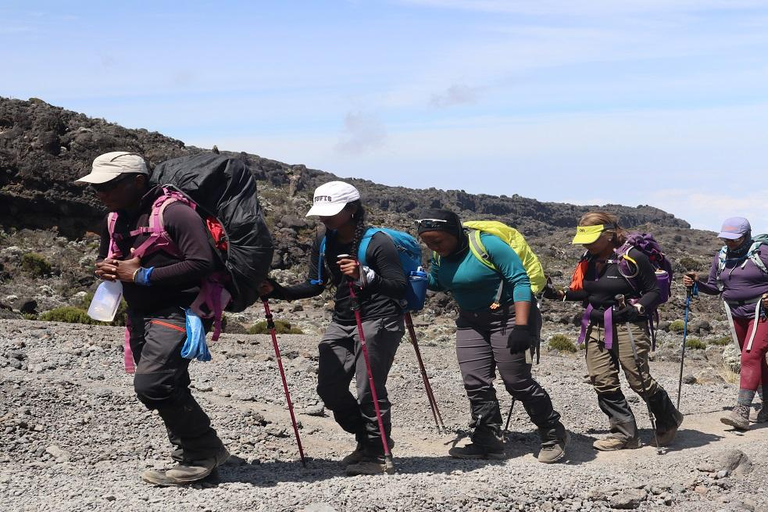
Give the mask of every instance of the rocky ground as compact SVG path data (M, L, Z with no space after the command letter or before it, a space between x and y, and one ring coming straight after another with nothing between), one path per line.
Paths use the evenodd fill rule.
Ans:
M718 417L735 401L736 383L715 354L698 351L688 360L681 408L687 416L675 444L663 456L647 445L637 450L597 454L590 445L607 431L590 385L583 383L584 365L581 356L544 351L534 372L549 393L571 433L567 462L550 466L537 463L538 437L521 407L514 407L507 447L508 459L500 462L452 460L445 453L468 421L468 409L451 343L435 337L432 321L417 317L422 353L449 433L435 430L411 345L402 344L390 377L397 473L389 476L346 477L338 461L355 447L352 439L338 428L316 397L316 336L281 335L280 344L308 461L306 469L300 464L269 336L226 334L210 348L215 361L191 365L195 392L234 456L210 481L184 488L154 488L138 480L140 470L168 465L168 444L159 418L145 410L132 395L131 377L122 372L121 329L112 327L0 319L0 475L0 509L25 511L64 510L284 511L407 510L461 511L510 510L604 510L615 509L705 511L768 510L768 430L764 427L740 434L721 424ZM675 398L679 365L672 358L674 341L664 332L667 355L652 362L653 374ZM631 397L645 444L651 439L650 423L642 403ZM504 409L510 407L509 395L499 392Z

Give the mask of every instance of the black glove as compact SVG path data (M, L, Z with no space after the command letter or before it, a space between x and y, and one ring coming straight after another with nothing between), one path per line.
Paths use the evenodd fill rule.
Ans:
M590 322L599 325L603 325L604 321L604 310L600 308L593 308L590 314Z
M613 317L614 323L634 322L638 320L639 316L638 310L634 306L630 305L627 305L613 312Z
M532 343L532 334L528 325L515 325L514 327L508 336L507 346L512 354L522 352L530 348Z
M543 296L548 299L560 300L562 297L559 290L556 288L554 286L551 282L547 282L547 283L543 290Z

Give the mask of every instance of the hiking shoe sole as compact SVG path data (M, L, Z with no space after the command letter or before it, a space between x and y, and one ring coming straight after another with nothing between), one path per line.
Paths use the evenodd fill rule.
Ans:
M449 455L454 458L468 460L473 460L471 459L480 460L488 459L495 460L502 460L507 458L506 453L494 453L476 454L472 454L452 453L449 450Z
M723 424L731 426L740 431L749 431L749 421L740 421L729 416L720 418L720 420Z
M635 449L639 448L641 444L639 438L632 439L627 441L622 441L617 439L617 442L612 444L601 444L610 438L605 439L596 441L593 444L593 448L599 451L617 451L625 449Z

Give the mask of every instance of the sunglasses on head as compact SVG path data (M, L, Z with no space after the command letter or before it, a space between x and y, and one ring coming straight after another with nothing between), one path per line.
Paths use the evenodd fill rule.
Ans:
M444 219L420 219L415 221L416 225L420 228L427 229L440 229L445 227L448 223L448 221Z
M130 179L134 178L137 174L126 174L126 175L109 181L104 183L96 184L91 184L90 187L94 192L104 193L111 192L123 183L126 182Z

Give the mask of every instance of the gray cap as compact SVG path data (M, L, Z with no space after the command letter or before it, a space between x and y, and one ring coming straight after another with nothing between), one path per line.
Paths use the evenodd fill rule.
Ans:
M123 151L117 151L103 154L94 159L91 172L85 176L80 178L75 182L98 184L106 183L114 179L123 174L149 174L145 160L139 155L135 153Z
M718 235L719 238L730 240L735 240L740 238L744 235L751 232L751 226L748 220L742 217L733 217L725 220L722 225L721 231Z

